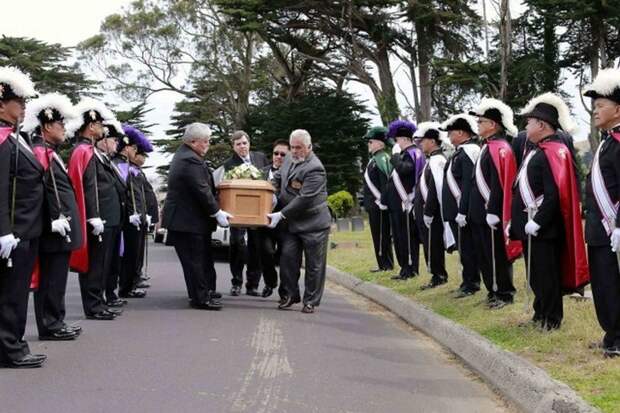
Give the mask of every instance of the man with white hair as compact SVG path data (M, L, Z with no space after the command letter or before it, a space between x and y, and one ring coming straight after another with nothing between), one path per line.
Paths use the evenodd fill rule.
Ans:
M167 244L174 246L182 266L191 307L199 309L212 310L221 310L220 296L216 291L216 275L211 248L211 237L216 228L216 223L223 227L228 227L231 215L220 209L216 197L216 191L211 172L205 163L204 158L209 148L211 131L207 125L202 123L192 123L186 127L182 140L183 142L176 152L170 165L168 184L168 191L163 209L162 226L168 230Z
M320 304L325 281L327 246L331 218L327 204L326 173L322 163L312 150L311 137L307 130L297 129L290 134L290 152L285 158L283 165L275 174L272 180L281 210L268 215L270 222L269 227L274 228L282 221L282 244L280 264L280 274L287 296L279 305L279 309L285 309L301 301L299 286L300 269L303 255L305 258L305 287L302 313L313 313L316 306Z

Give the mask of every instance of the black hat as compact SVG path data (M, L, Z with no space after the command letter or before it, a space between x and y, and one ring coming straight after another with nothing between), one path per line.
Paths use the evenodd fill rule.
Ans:
M15 99L24 99L36 96L36 92L34 88L34 85L29 76L18 69L13 67L0 67L0 101L7 101Z
M469 112L470 115L479 117L483 117L492 120L501 125L508 135L512 136L516 136L518 132L517 128L514 124L514 115L512 110L504 103L496 99L490 98L484 98L477 108Z
M416 131L413 136L420 139L434 139L438 144L442 144L442 133L440 129L440 124L436 122L423 122L418 125L418 129Z
M388 134L388 129L384 127L380 126L377 126L373 127L368 131L364 137L365 140L376 140L381 141L385 143L388 141L387 132Z
M107 120L113 120L114 116L111 111L109 111L103 103L97 100L90 98L84 98L76 105L75 109L78 114L77 119L66 125L68 135L71 136L75 133L83 128L84 126L94 122L103 122Z
M606 98L620 104L620 69L609 68L609 69L600 70L597 76L592 83L592 84L585 88L584 96L594 99L601 98Z
M389 124L388 129L388 137L394 139L398 137L412 138L415 131L416 131L416 127L413 123L406 120L395 120Z
M49 93L41 96L27 103L23 125L24 131L31 131L43 125L60 121L70 121L75 119L76 115L74 108L69 98L64 95L56 93Z
M571 119L568 107L560 97L552 93L548 92L532 99L521 112L519 115L525 118L535 118L546 122L556 129L561 129L569 133L576 129L576 126Z
M467 132L472 135L478 135L478 129L476 119L472 116L465 113L460 113L462 114L453 115L441 125L440 129L443 131L461 130Z

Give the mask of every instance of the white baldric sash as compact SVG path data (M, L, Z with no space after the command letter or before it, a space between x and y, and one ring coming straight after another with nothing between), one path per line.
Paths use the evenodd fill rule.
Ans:
M420 191L424 202L425 204L428 196L428 185L426 181L426 177L425 174L428 167L429 169L430 163L430 158L429 161L425 163L420 179Z
M396 170L392 170L392 179L401 201L403 211L410 212L413 207L413 201L415 194L415 190L408 194L405 189Z
M481 170L481 163L482 155L489 149L486 144L482 149L478 158L476 162L475 171L475 178L477 187L486 204L488 203L490 196L490 189Z
M381 193L371 180L369 175L368 172L368 167L367 167L364 174L364 178L367 185L371 192L375 198L375 204L382 210L386 210L387 206L383 205L381 202Z
M34 154L31 148L21 135L17 136L15 135L17 134L13 133L12 136L17 140L18 144L22 144L20 145L29 152L34 155Z
M67 172L66 165L65 165L63 160L59 157L57 153L53 151L52 154L52 156L62 168L65 172Z
M458 207L460 203L462 193L454 176L451 169L452 167L452 160L450 160L449 165L447 169L446 176L446 180L449 189L451 193L455 199Z
M593 159L591 175L591 181L593 193L600 212L604 218L601 221L609 237L615 227L617 213L619 202L614 203L611 198L606 188L600 167L599 160L600 151L605 141L603 141L599 146Z
M527 174L527 168L530 161L534 155L537 151L532 149L527 155L522 164L519 172L517 176L517 180L520 194L523 201L527 210L536 211L543 201L544 197L542 194L537 199L530 186Z

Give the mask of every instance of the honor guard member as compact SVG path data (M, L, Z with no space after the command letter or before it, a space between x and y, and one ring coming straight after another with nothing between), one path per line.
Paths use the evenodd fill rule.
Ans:
M25 100L35 95L34 85L28 76L17 69L3 66L0 70L0 366L15 368L40 367L47 357L43 355L31 354L28 344L23 338L26 325L30 282L38 251L38 242L43 229L42 210L44 197L43 168L34 155L24 135L20 134L21 124L24 118Z
M285 309L301 301L299 286L300 271L303 257L305 261L304 288L302 313L313 313L320 303L324 290L328 240L331 217L327 204L326 173L322 163L312 150L311 136L306 130L298 129L292 132L289 139L291 151L286 157L282 166L276 173L272 182L276 190L277 202L283 209L266 215L270 221L269 228L275 228L282 220L282 253L280 263L281 277L285 287L287 299L279 305L279 309Z
M526 131L528 140L536 146L528 152L521 165L513 191L511 234L523 243L527 270L526 275L534 295L534 314L532 323L548 331L560 328L563 317L563 293L571 293L583 288L589 281L588 267L581 220L580 193L571 152L556 132L560 129L569 133L576 128L570 117L569 109L559 96L548 92L531 100L520 114L527 119Z
M447 162L442 150L442 133L438 122L424 122L419 124L418 128L414 134L414 138L419 138L421 148L427 158L418 183L414 200L414 213L416 217L416 226L423 244L424 254L427 265L427 270L432 279L422 289L434 288L447 282L448 276L445 267L445 245L453 245L454 241L451 229L447 227L446 239L444 242L444 222L442 212L442 192L445 166Z
M388 137L394 139L401 152L393 155L391 161L393 170L382 198L382 204L388 207L396 257L401 268L399 273L391 278L397 280L405 280L418 275L419 261L419 250L420 238L414 222L413 207L413 201L415 194L415 188L425 163L424 153L413 142L413 135L416 129L414 124L405 120L398 120L391 123L388 128Z
M499 100L487 98L482 100L479 106L468 114L478 117L478 125L479 135L484 144L474 168L475 185L471 188L468 216L472 229L477 256L485 286L488 292L488 303L490 308L500 308L512 303L515 290L513 285L512 262L521 255L521 242L509 240L507 232L511 216L512 188L516 175L516 161L510 145L507 140L507 135L516 136L517 129L513 122L513 112L509 107Z
M106 120L104 123L104 137L97 142L96 147L103 156L104 161L109 164L114 173L114 183L121 200L121 205L126 205L126 186L122 174L114 162L118 149L119 143L125 136L121 124L116 120ZM122 225L110 229L111 235L114 239L112 250L113 252L108 272L105 275L105 302L108 307L121 307L127 304L127 301L119 298L117 293L121 269L122 249ZM121 223L126 220L124 208L121 208Z
M585 96L590 97L593 101L594 118L595 126L602 131L602 139L595 153L590 173L586 181L586 241L588 245L588 251L593 297L598 320L605 334L599 346L607 357L620 357L620 274L619 270L620 234L620 216L617 211L620 200L620 69L607 69L601 70L591 85L586 88Z
M97 142L104 138L104 121L114 120L112 113L99 101L89 98L84 98L77 105L78 120L69 123L67 128L70 135L75 132L78 136L77 143L71 154L68 164L69 175L76 195L82 240L80 248L72 252L70 263L72 270L79 273L79 280L84 312L87 319L100 320L112 320L123 311L117 308L110 308L105 304L104 293L106 278L115 254L114 247L117 231L121 224L122 212L122 195L119 191L116 174L107 156L95 147Z
M144 165L149 153L153 152L153 147L151 143L148 139L138 146L138 150L134 161L139 170L143 183L144 195L146 202L146 224L143 229L144 239L144 246L140 252L138 259L138 269L139 279L136 288L149 288L150 286L147 282L150 278L148 275L148 250L149 246L148 239L148 234L151 233L153 226L159 222L159 210L158 201L154 189L144 173Z
M124 213L125 219L122 225L123 241L123 247L119 285L119 297L124 298L142 298L147 294L144 290L136 288L140 280L140 270L142 265L140 261L141 252L144 247L145 237L144 232L147 227L147 207L144 186L144 180L136 163L136 159L139 146L143 146L147 139L141 131L129 125L124 125L122 134L125 136L120 140L117 155L114 162L125 182L125 209Z
M211 236L217 225L228 228L231 215L219 208L212 173L203 160L208 150L211 131L207 125L200 123L192 123L186 127L182 141L171 162L168 181L168 190L162 214L162 226L168 230L167 244L173 245L181 263L191 307L199 309L212 310L221 310L221 303L216 295L216 275L212 253Z
M274 228L259 228L261 243L261 266L264 282L264 287L261 296L265 298L270 296L278 285L278 274L276 267L279 263L282 227L280 226ZM274 177L275 173L279 170L283 163L284 159L289 152L290 148L288 141L284 140L278 140L273 143L272 158L272 163L261 169L266 180L270 182ZM286 293L281 279L278 290L281 302L286 301ZM276 212L280 210L277 200L273 210Z
M73 106L68 97L55 93L42 96L34 100L27 105L24 129L32 132L37 138L37 143L33 145L33 152L45 170L44 180L45 188L45 200L43 210L43 231L39 243L39 287L34 293L34 306L37 325L40 340L74 340L81 332L81 328L65 324L65 297L71 251L77 249L82 243L75 194L65 164L57 152L58 148L65 140L65 122L76 117Z
M231 295L236 296L240 295L243 282L243 267L246 266L246 294L252 296L259 296L258 288L261 275L259 252L260 248L259 232L253 229L237 228L230 228L229 264L232 275L232 281ZM248 134L243 131L235 131L230 138L234 154L222 164L225 172L244 164L252 165L260 170L270 163L262 152L250 151L250 142Z
M462 298L475 294L480 288L480 272L475 250L471 226L467 221L470 194L473 183L473 176L474 166L480 154L480 147L474 139L478 132L476 119L470 115L464 113L452 116L442 124L441 129L447 131L451 144L455 146L456 150L447 164L444 176L444 184L442 188L442 204L444 221L448 222L454 236L459 255L462 273L462 281L455 298Z
M387 271L393 270L393 261L392 242L388 207L381 203L381 198L387 187L388 181L393 169L390 160L390 155L386 152L387 134L388 130L383 127L372 127L364 137L368 144L368 151L371 157L364 173L364 207L368 214L371 234L378 267L370 272Z

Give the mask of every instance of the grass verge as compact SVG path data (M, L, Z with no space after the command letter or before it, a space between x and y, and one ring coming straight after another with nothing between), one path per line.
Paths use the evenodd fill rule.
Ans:
M420 292L420 287L430 280L421 255L420 276L404 282L389 279L395 272L370 273L370 268L377 268L369 232L367 228L365 232L334 232L329 240L339 246L328 251L328 263L334 267L354 275L363 280L385 286L428 307L437 313L470 328L503 348L526 358L550 373L552 377L569 385L587 401L605 412L620 412L620 357L613 360L604 359L600 351L588 349L589 343L602 339L602 332L597 321L592 300L579 301L564 297L564 320L561 330L545 334L530 326L524 327L519 324L531 319L531 312L525 313L524 306L526 298L523 260L517 260L514 269L514 282L517 289L515 304L499 310L488 310L485 305L486 293L484 289L479 293L463 299L455 299L453 291L460 285L460 266L457 253L446 255L446 264L450 282L435 289Z

